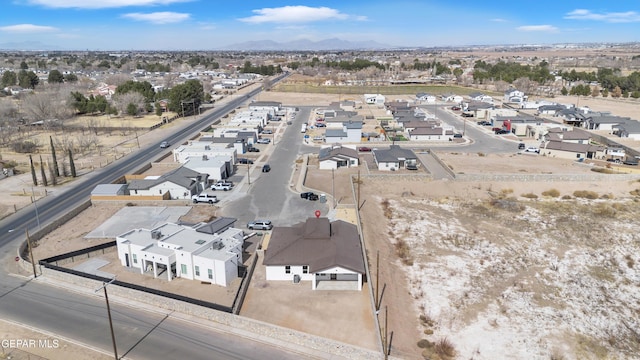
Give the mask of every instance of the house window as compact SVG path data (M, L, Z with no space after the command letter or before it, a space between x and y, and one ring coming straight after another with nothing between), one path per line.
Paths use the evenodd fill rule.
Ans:
M198 276L200 275L199 266L195 266L195 275Z
M187 268L186 264L181 264L181 274L187 274Z
M576 157L579 158L581 157L581 154L577 153L579 154L576 154Z
M137 254L132 254L133 263L136 264L138 263L137 258Z
M213 273L212 269L208 269L208 278L211 279L213 278Z
M285 266L285 272L286 274L290 274L291 272L291 267L289 266Z
M308 266L306 265L305 264L302 268L302 270L303 274L307 274L309 273L308 270Z

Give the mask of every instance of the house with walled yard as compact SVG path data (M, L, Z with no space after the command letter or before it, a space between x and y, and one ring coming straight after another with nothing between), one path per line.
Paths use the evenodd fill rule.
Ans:
M417 157L413 151L409 149L404 149L397 145L392 145L387 149L374 149L372 153L379 171L393 171L406 168L407 165L417 165Z
M357 227L353 224L339 220L331 222L326 218L308 218L305 222L289 227L274 227L270 238L264 250L264 257L263 264L266 269L266 281L289 281L295 283L302 281L310 281L313 290L362 290L365 268L362 248Z
M318 158L319 162L319 170L337 169L343 167L357 167L359 164L359 159L358 154L354 147L349 147L337 145L322 148L320 149Z
M241 262L244 237L243 230L231 227L237 219L227 218L219 218L209 223L191 226L167 223L153 229L134 229L116 237L118 256L122 266L139 269L141 274L150 273L154 278L163 277L170 281L176 277L199 281L214 285L227 286L238 277L238 266Z

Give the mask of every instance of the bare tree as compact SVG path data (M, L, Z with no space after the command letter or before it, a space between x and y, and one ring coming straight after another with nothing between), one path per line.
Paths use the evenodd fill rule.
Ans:
M127 92L129 93L119 94L113 97L113 102L115 107L120 114L126 114L128 105L132 104L136 105L139 109L144 109L145 100L143 95L137 92Z
M178 80L178 74L174 73L169 73L165 75L163 79L165 88L168 89L172 88L176 83L177 78Z
M69 98L69 94L66 88L62 87L54 88L40 92L33 93L26 96L22 99L22 107L23 111L27 117L34 121L39 121L52 119L65 120L70 118L74 115L74 111L68 103Z
M0 99L0 119L17 119L18 115L18 107L16 103L12 100L8 99Z
M114 74L107 77L106 76L105 82L109 85L113 85L118 86L122 85L128 81L131 80L131 76L124 74Z

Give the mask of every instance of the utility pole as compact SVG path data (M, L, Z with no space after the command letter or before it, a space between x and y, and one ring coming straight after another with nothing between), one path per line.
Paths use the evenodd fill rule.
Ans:
M361 183L360 174L360 170L358 170L357 185L357 208L359 211L360 207L360 187Z
M248 160L247 161L247 172L248 184L251 185L250 172L250 164Z
M108 297L107 290L107 286L114 282L115 281L115 277L106 283L104 281L102 287L95 290L95 292L97 292L101 289L105 290L104 291L105 298L108 315L109 322L112 341L113 348L114 352L114 356L115 360L118 360L117 350L115 337L114 332L112 319Z
M387 325L388 327L387 318L387 314L388 310L387 306L385 306L385 310L384 329L385 332L384 337L384 358L385 360L388 359L388 332Z
M334 169L332 169L332 196L333 208L337 207L336 206L335 193L334 174Z
M379 250L377 251L376 270L376 284L375 286L376 290L375 307L377 312L379 309Z
M35 195L34 188L35 187L31 186L32 192L33 201L35 209L36 218L37 222L38 230L42 229L41 228L39 217L38 209L37 204L37 199Z
M37 275L35 263L35 259L33 255L33 249L29 235L28 230L29 229L25 229L26 236L29 252L29 254L32 265L34 277L35 279L37 276Z

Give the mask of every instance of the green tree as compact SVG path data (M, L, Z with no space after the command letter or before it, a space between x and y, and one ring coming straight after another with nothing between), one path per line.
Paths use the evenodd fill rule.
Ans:
M64 77L62 73L58 70L56 69L49 71L48 79L48 83L63 83L64 81Z
M70 82L77 82L78 80L78 76L72 73L71 73L64 76L65 81Z
M27 70L29 68L28 64L24 61L23 60L20 64L20 69L23 70Z
M2 76L1 82L2 88L8 87L16 85L17 81L17 75L15 72L11 71L5 71Z
M194 113L196 108L197 110L202 103L204 96L204 92L202 84L198 80L192 79L178 85L171 89L168 97L169 101L168 107L170 111L176 112L182 114L184 109L184 115L190 115Z
M48 182L46 176L44 164L42 159L42 155L40 155L40 169L42 181L43 186L48 186Z
M59 167L58 168L56 153L53 140L52 141L52 136L50 136L50 145L52 154L53 162L53 168L54 176L60 176Z
M39 185L38 184L35 168L33 162L32 155L29 155L29 159L31 172L33 184L35 186Z
M146 102L153 102L155 97L155 93L152 85L148 81L144 81L140 82L130 80L116 88L115 94L123 94L131 92L138 92L144 97Z
M25 88L30 88L32 89L39 84L39 79L36 74L32 71L21 70L18 75L18 82L20 87Z
M161 107L159 102L156 102L155 105L155 115L158 115L156 116L161 117L163 112L162 107Z
M129 103L127 106L127 114L133 116L137 115L138 111L138 109L136 105L132 103Z
M561 90L561 94L566 96L569 92L565 86L563 86L563 88Z

